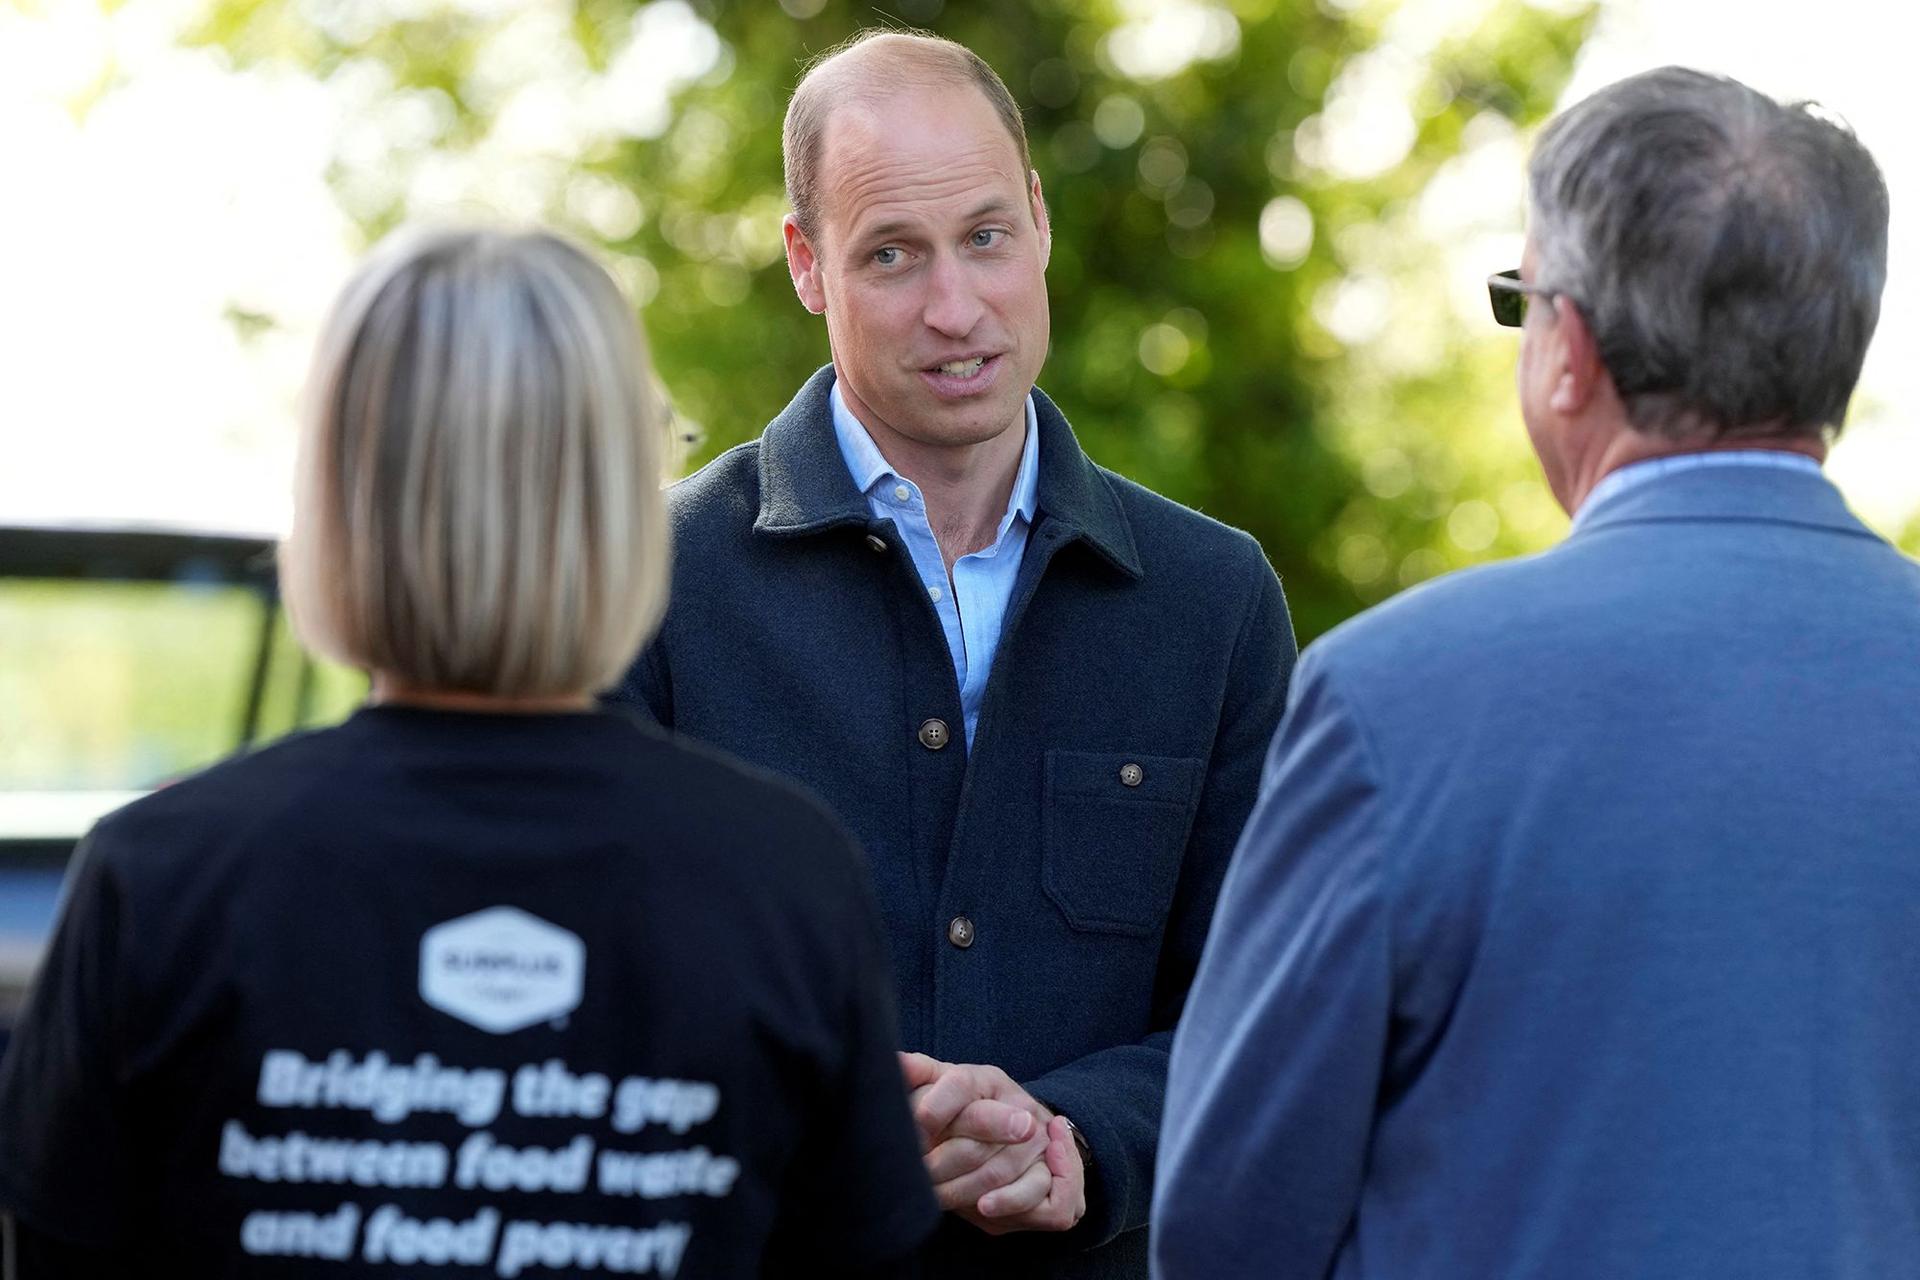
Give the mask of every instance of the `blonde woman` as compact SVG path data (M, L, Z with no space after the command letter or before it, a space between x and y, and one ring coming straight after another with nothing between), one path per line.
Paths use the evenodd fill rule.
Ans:
M668 574L660 447L637 324L609 277L578 250L548 234L442 230L387 243L347 287L322 337L310 388L284 589L298 630L311 647L370 672L372 703L344 723L221 765L105 818L82 847L49 959L0 1076L0 1200L10 1212L4 1261L21 1274L351 1275L894 1274L936 1220L893 1049L894 1021L878 923L854 848L826 812L792 788L594 706L660 619Z

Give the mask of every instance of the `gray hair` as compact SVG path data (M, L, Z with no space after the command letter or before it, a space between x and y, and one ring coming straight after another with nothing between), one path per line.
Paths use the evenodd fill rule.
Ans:
M1581 311L1635 429L1676 440L1838 433L1877 322L1886 269L1888 194L1874 159L1847 128L1803 103L1783 104L1728 78L1670 66L1615 83L1563 113L1541 133L1529 173L1537 283L1567 296Z
M546 232L445 230L399 234L384 243L344 289L323 331L307 389L292 535L282 553L284 590L296 629L310 648L361 668L399 676L416 688L522 697L568 696L601 690L617 681L664 611L669 556L663 494L664 425L650 386L638 320L610 276L581 250Z

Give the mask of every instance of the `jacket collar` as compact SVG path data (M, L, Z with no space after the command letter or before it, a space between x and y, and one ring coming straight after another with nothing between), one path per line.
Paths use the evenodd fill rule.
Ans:
M1711 466L1660 475L1615 494L1582 511L1579 527L1569 536L1572 541L1623 525L1656 522L1763 522L1817 528L1882 540L1849 510L1841 493L1824 474L1774 468Z
M830 395L836 377L830 364L815 373L763 433L760 450L760 508L753 528L757 534L781 538L802 536L844 526L866 527L872 520L870 509L843 460L832 422ZM1059 522L1061 541L1081 540L1122 573L1138 579L1143 573L1129 523L1110 482L1080 448L1065 417L1037 387L1033 395L1039 432L1038 507L1041 519Z
M760 508L754 526L756 533L776 537L794 537L849 525L866 526L870 517L868 505L841 457L832 422L830 395L835 379L831 364L817 371L766 428L759 444Z

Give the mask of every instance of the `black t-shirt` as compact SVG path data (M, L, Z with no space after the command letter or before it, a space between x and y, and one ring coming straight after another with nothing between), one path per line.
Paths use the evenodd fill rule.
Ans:
M617 713L501 716L382 707L215 768L105 818L81 847L53 947L0 1073L0 1197L26 1227L55 1240L110 1249L130 1273L465 1276L838 1274L911 1253L937 1222L897 1064L889 973L871 891L848 835L793 787L672 740Z

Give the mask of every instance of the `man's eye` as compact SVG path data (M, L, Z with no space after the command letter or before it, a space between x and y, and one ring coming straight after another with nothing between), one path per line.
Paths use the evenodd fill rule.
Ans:
M884 267L896 265L900 261L901 252L898 248L889 246L877 250L873 255L873 260L876 264Z
M973 232L970 238L971 244L977 248L990 248L997 244L1006 234L1002 229L983 229Z

